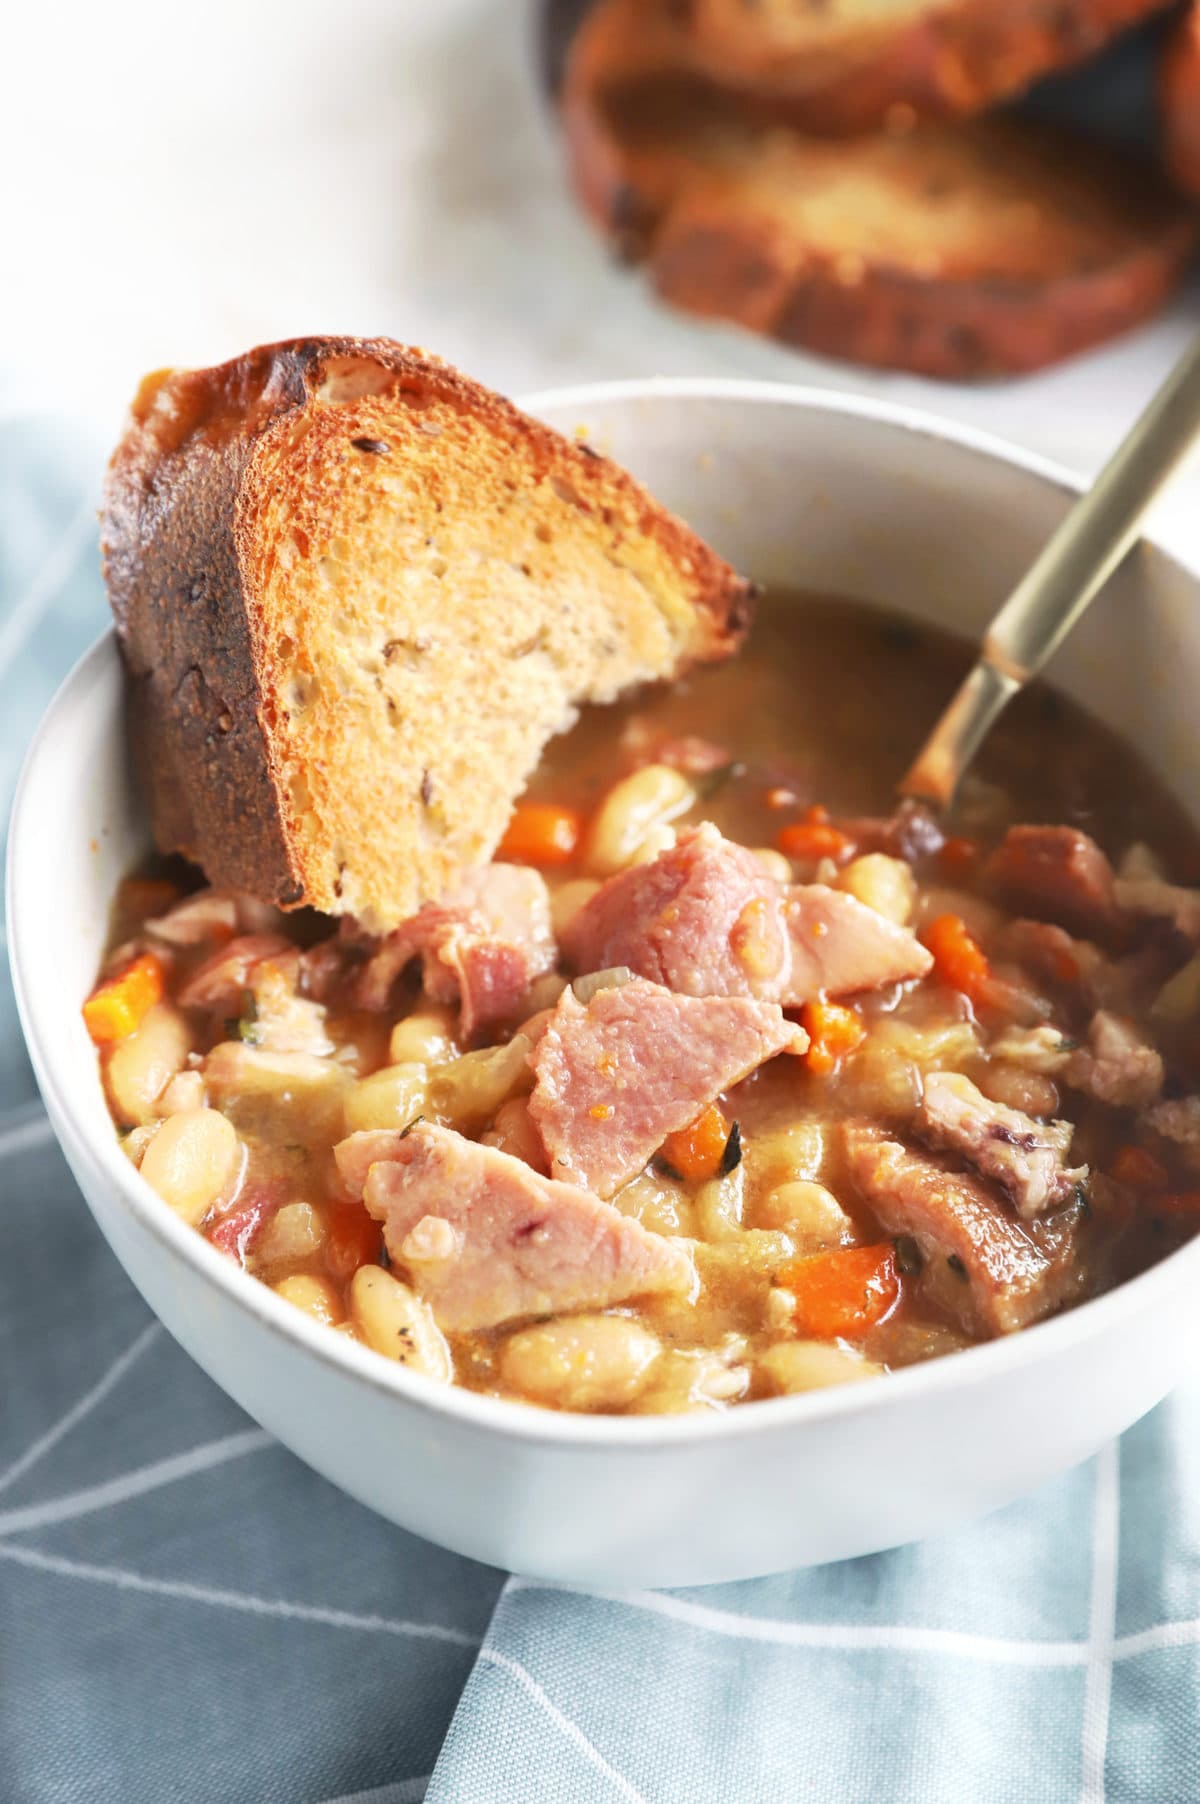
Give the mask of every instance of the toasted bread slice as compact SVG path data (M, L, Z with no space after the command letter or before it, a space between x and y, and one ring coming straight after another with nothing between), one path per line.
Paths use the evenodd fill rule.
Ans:
M384 339L310 338L258 349L218 369L158 374L145 380L109 469L102 536L106 578L130 681L134 745L148 783L157 844L198 860L213 883L387 927L445 892L464 869L488 859L547 738L569 726L579 705L735 650L749 620L749 586L619 469L581 443L566 440L435 358Z
M1158 78L1158 93L1164 156L1169 173L1181 188L1192 194L1200 195L1200 3L1192 3L1172 28L1162 49Z
M671 0L600 0L574 39L562 91L563 116L575 183L585 205L624 254L646 258L663 297L694 312L724 318L824 354L953 380L1039 368L1110 337L1153 313L1182 275L1197 236L1194 219L1151 169L1088 139L1009 119L934 125L833 143L767 120L687 70Z
M816 133L853 134L898 121L972 115L1015 95L1043 76L1075 65L1098 51L1119 32L1162 8L1164 0L972 0L770 0L691 0L688 26L693 64L720 82L791 99L795 125Z

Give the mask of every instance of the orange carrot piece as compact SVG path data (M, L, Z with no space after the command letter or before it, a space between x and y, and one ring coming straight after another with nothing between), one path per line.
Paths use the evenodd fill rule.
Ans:
M123 973L100 984L83 1006L84 1020L93 1042L99 1046L111 1045L127 1037L135 1031L148 1011L163 995L163 965L154 954L146 953L137 958Z
M709 1179L719 1174L729 1138L730 1127L720 1108L712 1103L689 1126L668 1136L660 1150L661 1159L682 1177L691 1180Z
M808 1070L820 1075L827 1075L834 1071L842 1059L854 1052L866 1037L866 1029L858 1013L851 1007L825 1001L814 1001L804 1005L800 1012L800 1022L809 1035L810 1043L804 1057Z
M1114 1157L1110 1168L1111 1176L1118 1182L1136 1190L1158 1191L1165 1190L1168 1182L1168 1172L1159 1160L1148 1150L1130 1142L1120 1147Z
M777 848L788 857L803 861L817 861L824 857L845 858L855 849L850 837L825 821L817 819L792 822L781 829L776 840Z
M935 972L942 982L962 992L975 1001L987 1001L991 980L990 965L984 953L970 933L961 917L954 914L944 914L935 918L920 937L934 959Z
M576 851L584 825L578 811L558 804L526 802L517 805L496 854L497 859L536 866L556 866L568 863Z
M796 1261L775 1274L775 1282L796 1297L795 1322L800 1333L818 1339L859 1336L886 1317L900 1300L901 1280L891 1242L867 1246L835 1249Z

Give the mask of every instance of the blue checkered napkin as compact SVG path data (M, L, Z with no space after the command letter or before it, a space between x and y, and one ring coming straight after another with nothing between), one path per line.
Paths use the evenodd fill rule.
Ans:
M246 1419L158 1329L106 1249L50 1137L21 1046L5 970L0 990L0 1804L150 1804L197 1800L234 1804L407 1804L426 1795L432 1804L860 1804L1200 1804L1200 1380L1097 1459L978 1526L911 1549L763 1581L671 1594L594 1595L510 1579L394 1531L315 1477ZM20 754L58 678L106 621L93 522L101 455L70 422L4 412L0 394L0 808L5 819Z

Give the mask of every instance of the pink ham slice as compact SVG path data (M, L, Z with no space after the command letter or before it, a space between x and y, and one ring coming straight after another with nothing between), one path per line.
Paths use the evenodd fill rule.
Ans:
M794 1007L823 994L837 995L922 976L930 969L930 955L911 933L847 895L820 885L787 886L770 877L752 852L725 839L707 823L687 833L654 861L627 870L607 881L574 918L564 936L564 951L580 971L622 966L673 991L690 996L746 996Z
M1096 842L1080 830L1066 826L1017 825L1011 828L985 867L987 876L1010 902L1037 916L1044 916L1082 934L1108 934L1121 924L1121 912L1116 899L1114 873L1109 860Z
M916 1240L923 1261L917 1285L929 1302L957 1317L967 1332L992 1336L1014 1332L1052 1312L1077 1293L1081 1280L1076 1241L1083 1207L1077 1203L1026 1224L1018 1220L979 1179L949 1168L932 1156L918 1153L871 1124L851 1120L842 1129L848 1174L886 1230Z
M254 934L231 938L198 967L179 992L179 1001L183 1007L202 1009L226 1015L240 1014L245 993L250 986L256 967L266 960L282 958L296 962L295 947L282 936L271 934Z
M405 1135L354 1135L334 1149L342 1176L351 1186L363 1171L362 1198L369 1213L382 1223L389 1255L408 1270L415 1288L430 1304L440 1327L450 1332L468 1332L527 1316L606 1307L645 1294L687 1294L695 1281L690 1255L684 1243L655 1234L587 1191L537 1174L523 1161L439 1127L419 1125Z
M1030 1218L1072 1200L1089 1175L1087 1167L1069 1168L1065 1165L1073 1134L1073 1124L1062 1120L1044 1122L985 1097L969 1079L954 1072L928 1072L916 1121L919 1134L937 1148L959 1153L985 1177L994 1179L1008 1193L1022 1218Z
M517 1017L531 982L555 968L557 957L545 882L537 871L516 865L494 864L472 872L459 890L441 903L429 904L391 933L368 962L359 981L359 1002L370 1011L386 1009L397 980L413 958L422 958L424 989L433 1000L460 1003L463 1038L469 1041L483 1028Z
M809 1037L785 1019L778 1005L741 998L683 996L636 977L623 986L600 989L584 1007L569 989L563 993L530 1060L536 1080L528 1107L550 1159L551 1175L609 1197L644 1167L667 1135L688 1125L715 1097L783 1050L804 1051Z

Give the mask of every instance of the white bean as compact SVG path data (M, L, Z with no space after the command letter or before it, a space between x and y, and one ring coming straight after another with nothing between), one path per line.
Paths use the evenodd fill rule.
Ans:
M825 1154L825 1135L821 1122L802 1118L781 1129L751 1136L746 1143L746 1161L756 1181L773 1186L795 1180L815 1178L820 1171Z
M533 1086L533 1076L527 1061L533 1042L523 1033L518 1033L505 1045L472 1052L434 1069L429 1073L428 1100L431 1110L442 1123L466 1131L481 1126L494 1118L502 1103L514 1095L526 1093Z
M610 788L592 820L585 852L589 868L602 876L610 876L629 865L652 830L685 814L696 803L696 790L679 771L668 765L648 764Z
M275 1293L318 1322L330 1326L339 1326L344 1316L341 1301L333 1284L326 1278L311 1274L296 1274L287 1277L272 1286Z
M355 1083L345 1097L344 1116L346 1133L375 1129L403 1128L420 1115L426 1104L428 1070L423 1063L403 1063L390 1065Z
M321 1249L326 1237L326 1225L320 1213L308 1202L298 1201L282 1206L267 1223L253 1248L255 1267L297 1263L313 1257Z
M900 925L906 925L911 919L916 900L917 886L912 870L905 861L880 853L871 853L855 858L841 870L838 881L839 886L865 905Z
M803 1179L789 1181L770 1190L758 1205L757 1215L763 1227L784 1230L795 1236L799 1248L814 1251L843 1244L853 1237L853 1224L833 1193L821 1183Z
M634 1405L637 1414L711 1413L740 1398L750 1385L750 1370L743 1362L746 1344L737 1337L729 1337L723 1345L711 1350L667 1350L653 1368L650 1381Z
M627 1317L578 1316L562 1318L517 1332L504 1345L499 1365L505 1383L538 1403L573 1410L615 1410L630 1404L640 1391L661 1348L655 1336Z
M213 1109L200 1109L172 1115L159 1127L143 1151L140 1167L141 1174L162 1199L189 1224L196 1227L221 1195L234 1174L239 1159L239 1139L229 1119Z
M720 1241L740 1232L744 1199L744 1166L740 1164L726 1176L709 1179L698 1188L694 1200L695 1217L699 1234L707 1241Z
M176 1073L168 1082L158 1100L158 1108L163 1117L184 1111L204 1107L206 1101L204 1083L199 1071L186 1069Z
M546 1171L547 1163L541 1138L530 1116L527 1101L523 1098L514 1098L503 1104L497 1112L492 1128L480 1137L483 1142L518 1158L539 1172Z
M767 1350L757 1361L758 1370L777 1391L792 1394L860 1380L879 1375L884 1369L850 1348L829 1342L787 1340L778 1342Z
M182 1013L169 1002L162 1001L150 1008L135 1033L120 1041L110 1055L105 1073L110 1099L122 1124L143 1125L159 1116L158 1098L171 1078L184 1067L191 1044L190 1030Z
M437 1381L449 1382L452 1376L452 1361L447 1344L427 1305L409 1287L378 1265L363 1265L355 1272L350 1293L352 1318L364 1342L375 1351Z
M425 1004L393 1026L389 1046L389 1061L391 1065L415 1064L429 1065L444 1062L458 1055L454 1035L455 1016L449 1008L432 1004Z

